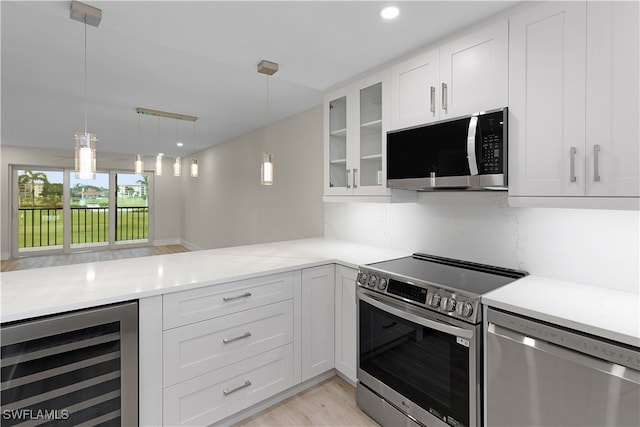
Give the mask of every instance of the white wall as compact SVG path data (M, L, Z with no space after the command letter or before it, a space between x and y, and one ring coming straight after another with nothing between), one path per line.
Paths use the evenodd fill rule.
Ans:
M636 293L640 293L640 212L626 211L532 208L512 208L508 206L506 193L420 193L416 204L389 204L325 203L325 237L335 238L414 252L419 251L426 253L525 270L532 274Z
M8 259L11 254L11 198L10 194L11 178L10 165L29 166L34 169L52 167L74 169L74 158L73 145L70 141L69 150L37 149L4 145L0 146L1 167L0 176L0 249L2 259ZM180 228L181 220L181 213L179 203L175 201L175 196L180 197L180 179L164 175L160 177L154 177L153 198L155 213L155 221L153 231L154 244L179 243L181 240ZM109 170L128 171L133 172L133 157L103 152L98 146L97 163L98 169L104 171ZM145 158L145 166L153 165L153 158ZM168 164L164 166L168 169Z
M204 249L224 247L237 245L322 236L323 232L323 164L323 115L322 105L269 125L269 144L268 151L274 154L274 186L260 186L260 164L266 141L264 127L198 153L200 176L196 179L188 177L183 178L183 239L192 245ZM188 166L189 159L185 159L184 168Z

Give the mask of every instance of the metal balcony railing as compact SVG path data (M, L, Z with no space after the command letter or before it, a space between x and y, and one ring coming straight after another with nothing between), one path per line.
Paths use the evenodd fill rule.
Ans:
M63 245L63 208L37 208L18 208L18 248L33 248ZM75 207L70 209L70 244L76 244L109 243L109 207ZM116 241L148 239L149 214L148 207L123 207L117 208L115 218Z

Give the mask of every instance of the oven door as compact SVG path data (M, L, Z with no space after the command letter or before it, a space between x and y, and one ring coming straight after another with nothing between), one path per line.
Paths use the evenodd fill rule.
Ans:
M432 426L477 426L481 420L479 348L480 326L471 325L431 313L394 299L358 288L358 387L364 386L421 424Z

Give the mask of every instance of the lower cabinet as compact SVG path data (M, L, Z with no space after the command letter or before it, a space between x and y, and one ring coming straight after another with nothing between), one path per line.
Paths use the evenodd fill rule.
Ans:
M331 264L302 270L302 296L301 300L302 316L301 322L302 328L302 382L334 368L334 284L335 266Z
M348 379L355 384L356 380L357 360L356 349L356 316L357 312L356 289L357 270L339 265L336 265L335 278L335 369Z
M208 425L231 415L293 386L293 345L289 344L210 372L187 381L165 388L163 395L163 425L175 426L182 425Z
M355 270L331 264L193 289L140 300L139 371L140 375L139 424L145 426L209 425L222 422L257 404L297 385L334 369L334 357L338 358L338 370L346 377L355 380Z

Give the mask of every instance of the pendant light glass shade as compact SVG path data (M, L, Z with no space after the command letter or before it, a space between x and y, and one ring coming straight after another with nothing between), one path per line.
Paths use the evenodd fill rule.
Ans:
M273 185L273 155L269 153L263 153L263 159L261 169L261 185Z
M84 132L79 132L75 134L75 166L76 178L81 179L95 179L96 171L96 143L97 139L95 134Z
M199 174L198 167L198 161L196 157L193 157L191 161L190 168L190 176L193 178L197 178ZM194 151L196 148L196 123L194 120L193 125L193 137Z
M196 178L194 177L198 177L198 160L195 158L193 158L191 162L190 169L190 176Z
M157 176L161 176L163 172L162 168L163 164L162 162L163 156L162 154L158 154L156 157L155 168L155 173Z
M137 174L142 174L144 170L144 166L143 157L140 153L136 155L136 159L134 162L134 173Z
M176 157L174 161L173 168L173 175L177 177L180 177L181 175L181 159L180 157Z

